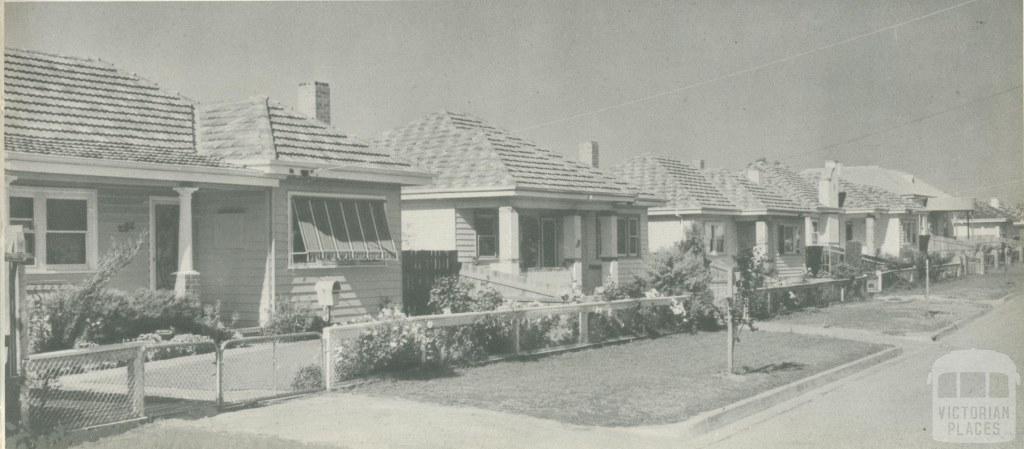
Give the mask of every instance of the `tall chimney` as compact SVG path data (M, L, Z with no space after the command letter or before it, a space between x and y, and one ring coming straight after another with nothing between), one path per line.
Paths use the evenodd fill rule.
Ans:
M745 171L745 175L747 179L751 182L755 184L761 184L761 171L754 167L748 167Z
M301 114L329 125L331 121L330 92L330 85L325 82L316 81L300 83L298 87L297 104L297 111Z
M997 209L1001 208L1001 203L998 197L991 197L989 201L989 205L994 208L998 208Z
M599 149L597 141L587 141L579 144L577 158L579 162L595 168L599 167Z
M825 162L825 168L819 180L818 190L819 202L824 205L830 207L839 207L840 177L841 163L833 160L829 160Z

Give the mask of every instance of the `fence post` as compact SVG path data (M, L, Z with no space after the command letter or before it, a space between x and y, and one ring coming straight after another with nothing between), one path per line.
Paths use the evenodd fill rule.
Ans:
M321 338L322 346L322 367L324 386L325 391L333 391L333 365L331 355L331 334L329 327L323 329Z
M515 318L513 321L513 333L514 343L513 350L515 355L519 355L521 351L520 340L520 329L523 321L519 318Z
M132 403L132 409L137 413L139 417L145 416L144 404L145 402L145 392L144 390L145 376L144 370L146 347L140 344L136 349L136 353L130 364L127 365L127 380L130 387L130 395Z
M589 343L589 312L581 311L579 314L578 323L579 321L579 343L584 344Z
M223 393L224 365L224 344L222 344L217 346L216 355L216 404L218 411L223 408L224 397Z

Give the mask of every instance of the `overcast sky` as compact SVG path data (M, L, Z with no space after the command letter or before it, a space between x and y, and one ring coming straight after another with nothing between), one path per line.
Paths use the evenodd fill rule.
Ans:
M663 153L683 160L704 159L713 167L738 168L759 157L776 158L799 168L818 166L831 157L849 165L875 164L907 170L953 193L982 197L997 195L1013 202L1023 199L1021 0L862 0L718 1L701 2L605 1L386 3L153 3L131 4L7 3L5 30L8 46L103 59L201 102L265 95L292 106L298 82L315 79L330 82L333 93L333 123L344 131L367 138L442 108L472 114L570 156L579 141L598 140L606 167L641 152Z

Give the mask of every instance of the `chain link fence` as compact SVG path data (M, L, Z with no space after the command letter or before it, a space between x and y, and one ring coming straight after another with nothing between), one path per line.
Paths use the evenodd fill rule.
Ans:
M322 390L322 349L320 333L302 333L230 340L218 345L211 340L159 343L137 342L31 355L25 363L25 382L21 390L21 413L23 424L37 433L73 431L170 415L214 413L225 405L240 404Z
M321 390L325 387L322 376L323 352L320 333L303 333L243 338L226 341L221 345L219 365L218 388L219 394L218 403L222 405L235 405Z
M35 432L48 433L60 430L84 429L101 425L141 419L145 417L143 389L145 348L140 342L95 348L31 355L25 365L25 383L22 388L22 421Z

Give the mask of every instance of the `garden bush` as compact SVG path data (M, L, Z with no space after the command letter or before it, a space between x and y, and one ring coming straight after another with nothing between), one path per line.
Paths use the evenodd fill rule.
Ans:
M293 391L308 391L320 389L323 385L323 376L321 367L317 364L312 364L304 367L299 370L294 377L290 386Z
M284 302L279 304L272 318L265 328L266 332L271 335L278 335L294 333L311 332L321 332L323 328L329 324L318 311L308 308L303 308L296 304L288 302Z
M436 281L431 290L428 302L428 309L430 314L458 313L495 310L503 304L504 300L501 294L491 287L478 287L472 282L464 280L458 276L442 277Z
M172 291L140 289L130 292L107 288L107 284L117 272L129 264L139 251L145 239L144 234L134 239L118 242L102 257L94 274L81 284L30 297L31 352L43 352L67 349L93 344L110 344L134 340L140 335L154 332L159 329L171 328L173 332L180 332L204 335L217 340L231 337L232 333L220 319L218 306L204 306L194 297L176 297Z

